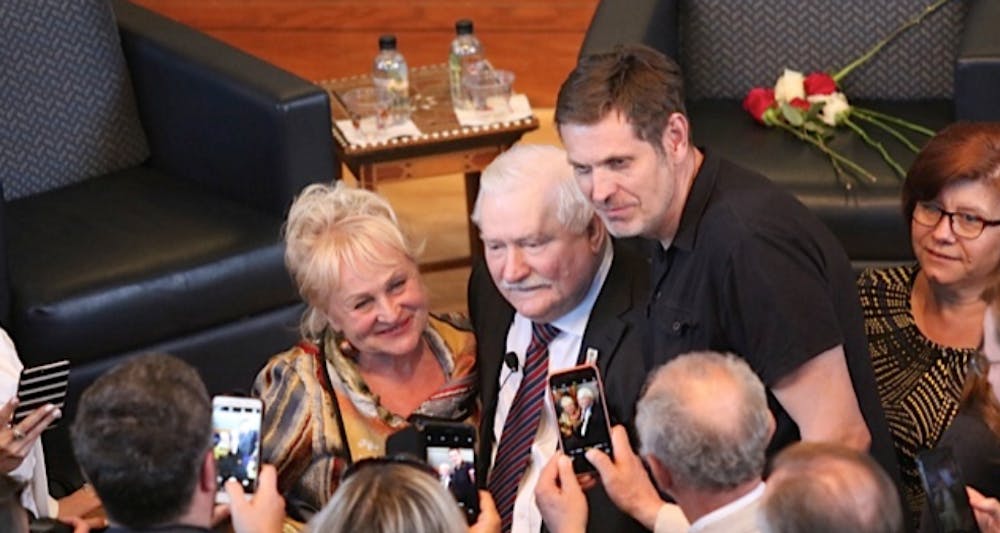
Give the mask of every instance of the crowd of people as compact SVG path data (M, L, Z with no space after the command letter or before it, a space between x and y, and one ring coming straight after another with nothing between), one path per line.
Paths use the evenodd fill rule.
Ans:
M485 168L472 215L485 249L468 282L468 317L432 315L418 265L420 243L402 229L390 204L377 194L338 183L309 185L292 204L284 231L286 265L306 305L299 344L269 360L252 385L251 394L263 400L261 471L252 497L234 480L224 485L231 503L217 507L210 398L196 370L172 356L153 354L132 358L101 377L83 394L71 429L75 454L90 484L58 505L46 496L39 433L60 414L48 406L0 431L0 520L26 530L28 517L58 517L81 532L107 518L113 532L198 532L228 520L237 533L305 531L699 532L934 531L939 527L918 472L921 451L948 447L964 474L973 515L982 531L1000 532L1000 175L1000 124L955 123L935 135L918 154L903 185L902 212L909 222L915 264L854 274L841 244L807 207L765 178L692 143L680 69L671 59L645 46L629 45L582 58L559 90L555 119L564 147L517 144ZM476 465L457 454L438 465L386 454L386 438L400 429L429 419L478 427ZM580 365L597 368L604 391L587 384L550 392L547 375ZM611 454L592 447L584 456L595 472L579 474L559 444L585 437L611 440ZM449 490L460 483L478 485L480 514L469 526ZM19 362L4 335L11 371L3 374L0 393L13 396ZM0 407L0 418L9 419L15 399Z

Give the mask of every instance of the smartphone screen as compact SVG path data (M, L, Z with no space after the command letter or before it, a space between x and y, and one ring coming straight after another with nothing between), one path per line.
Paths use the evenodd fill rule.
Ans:
M597 448L610 455L612 451L610 440L610 429L602 384L596 366L584 365L558 372L551 375L549 379L550 390L558 424L561 450L573 460L574 469L577 473L593 471L594 467L583 454L590 448Z
M262 414L262 404L259 399L253 398L226 396L215 396L213 400L213 453L216 463L217 492L216 497L218 503L228 503L228 496L223 487L228 479L235 478L241 485L246 493L251 494L255 489L260 467L260 433Z
M475 462L475 428L465 424L426 424L423 429L426 446L426 461L438 472L439 480L454 496L468 523L474 524L479 514L479 497L476 483Z
M927 450L917 454L917 461L921 477L927 496L928 505L937 526L937 531L962 533L967 532L979 532L968 498L964 479L954 458L950 447L942 446L933 450Z

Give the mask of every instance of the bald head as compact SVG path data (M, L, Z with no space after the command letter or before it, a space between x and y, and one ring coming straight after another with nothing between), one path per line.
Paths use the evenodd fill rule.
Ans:
M696 489L712 491L727 490L760 477L764 466L766 449L774 427L763 386L755 374L743 360L733 355L710 352L695 352L677 357L654 372L647 383L647 387L637 406L636 424L644 453L652 455L670 471L675 482Z
M785 449L775 460L762 505L761 515L765 525L764 530L770 533L819 533L843 531L866 533L897 533L903 530L901 505L894 485L888 476L874 460L866 454L834 444L799 442Z

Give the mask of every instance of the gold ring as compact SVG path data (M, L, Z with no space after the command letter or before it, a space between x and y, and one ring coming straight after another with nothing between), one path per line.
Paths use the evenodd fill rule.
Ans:
M17 427L13 427L11 428L14 440L20 440L24 439L26 435L20 430Z

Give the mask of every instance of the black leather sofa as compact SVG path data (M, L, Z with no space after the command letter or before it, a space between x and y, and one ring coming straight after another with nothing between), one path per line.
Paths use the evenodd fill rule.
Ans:
M836 2L813 0L628 0L601 0L588 30L580 54L604 51L624 42L642 42L678 59L685 74L688 110L696 143L758 171L787 188L822 218L841 240L856 269L913 260L906 222L901 215L899 193L902 180L891 172L878 154L853 134L839 133L831 146L877 174L877 183L852 183L850 190L838 180L826 155L783 132L756 124L740 105L751 86L772 86L785 67L807 72L838 67L856 57L929 2L922 0L840 0ZM1000 12L1000 3L995 0L972 0L952 2L886 47L879 55L845 79L842 87L852 102L937 129L955 120L1000 120ZM883 134L874 131L873 137L885 143L897 161L906 169L915 155Z
M65 423L44 435L50 477L69 486L79 482L65 432L81 391L101 373L131 355L152 350L178 355L198 368L212 393L248 390L255 374L268 357L294 343L302 305L284 266L280 229L292 197L308 183L337 179L340 172L333 155L329 103L326 93L319 87L194 30L123 0L111 2L141 124L148 142L148 157L141 163L55 189L0 202L0 321L14 339L25 367L69 357L72 367ZM7 149L3 163L14 166L23 161ZM21 176L7 172L7 181Z

